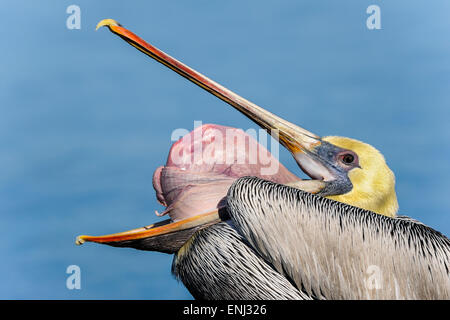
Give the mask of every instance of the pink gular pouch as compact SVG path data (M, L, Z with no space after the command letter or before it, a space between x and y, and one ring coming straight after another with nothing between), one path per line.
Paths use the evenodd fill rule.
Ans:
M230 127L208 124L197 128L174 143L170 150L166 165L156 169L153 176L153 184L158 201L167 208L160 215L168 214L172 221L178 221L219 208L225 205L228 189L237 178L245 176L256 176L264 179L283 184L299 180L297 176L289 171L263 146L242 130Z

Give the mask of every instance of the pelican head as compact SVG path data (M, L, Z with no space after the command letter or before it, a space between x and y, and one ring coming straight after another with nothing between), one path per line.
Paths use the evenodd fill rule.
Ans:
M315 193L325 197L391 217L396 215L398 208L398 204L395 189L395 176L386 163L384 157L377 149L370 145L360 141L346 137L328 136L320 139L312 148L294 151L293 155L299 165L311 178L323 181L323 187ZM301 182L299 188L302 189ZM295 182L292 186L296 187Z

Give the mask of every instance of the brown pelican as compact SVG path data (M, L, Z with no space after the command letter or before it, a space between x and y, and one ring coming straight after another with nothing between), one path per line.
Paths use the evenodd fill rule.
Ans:
M195 298L208 299L450 299L449 261L450 241L446 236L411 218L396 216L398 208L395 192L395 178L381 154L371 146L353 139L338 137L320 137L270 113L216 83L152 46L113 20L107 18L96 27L105 26L135 47L231 105L265 129L290 151L303 171L310 176L311 180L290 179L290 175L268 177L245 177L229 180L221 177L222 186L230 184L225 199L217 198L216 207L199 209L199 213L183 211L183 206L197 201L199 196L206 196L211 176L203 175L198 183L202 188L198 193L189 188L188 196L171 198L159 183L169 169L181 171L170 167L155 174L157 194L161 202L174 201L168 205L169 214L174 214L174 218L146 227L100 237L78 236L77 244L89 241L115 246L175 253L172 269L175 276L182 281Z

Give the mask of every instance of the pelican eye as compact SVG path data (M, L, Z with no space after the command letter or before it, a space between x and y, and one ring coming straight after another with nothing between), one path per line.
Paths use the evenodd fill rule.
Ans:
M347 151L340 154L339 154L338 158L340 162L346 166L353 166L358 165L358 159L357 155L352 152Z
M349 164L353 163L354 159L354 156L351 154L345 154L344 156L343 154L342 160L345 164Z

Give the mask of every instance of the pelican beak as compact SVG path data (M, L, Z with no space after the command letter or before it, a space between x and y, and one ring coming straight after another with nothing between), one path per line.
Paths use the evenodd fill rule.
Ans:
M327 180L328 171L324 166L322 161L317 155L317 149L323 142L320 136L318 136L290 122L279 117L251 102L203 75L148 43L132 32L123 27L113 19L106 19L99 22L97 29L103 26L108 27L111 32L119 36L124 40L142 52L186 78L227 103L245 115L269 133L286 148L290 151L301 168L311 177L316 180L314 186L310 191L317 193L326 185L316 181Z
M327 167L322 160L318 151L321 145L326 143L318 136L269 112L210 79L146 42L132 32L123 27L113 19L106 19L99 22L96 29L105 26L113 33L117 35L137 49L191 81L235 108L263 128L291 152L299 165L313 180L303 181L291 185L313 193L318 193L326 187L326 183L322 182L329 178ZM77 236L76 244L81 244L87 241L106 244L119 247L132 247L136 249L172 253L176 252L196 231L226 219L226 209L220 209L176 222L168 220L148 226L119 233L102 236Z
M226 209L219 209L183 220L177 222L173 222L169 219L147 226L123 232L100 236L93 236L81 235L76 238L76 244L80 245L86 242L92 242L104 244L117 247L130 247L141 250L156 251L167 253L176 253L194 233L199 230L226 219Z

